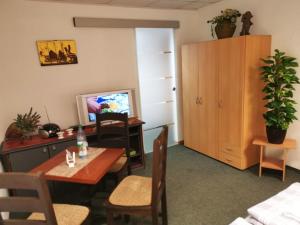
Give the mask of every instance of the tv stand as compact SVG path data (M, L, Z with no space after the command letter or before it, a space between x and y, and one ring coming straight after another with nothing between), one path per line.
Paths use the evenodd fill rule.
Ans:
M63 139L58 139L57 137L51 138L43 139L37 135L33 136L32 138L21 143L20 140L15 140L3 141L1 146L1 150L0 154L5 171L23 172L27 172L31 170L42 163L60 152L65 150L67 147L76 145L76 131L72 136L67 136ZM130 158L132 167L132 169L140 168L144 168L145 166L142 125L145 123L137 118L129 118L128 123L129 128L130 144L130 148L136 151L136 154ZM95 127L89 126L84 128L89 146L97 146L97 138L96 131Z

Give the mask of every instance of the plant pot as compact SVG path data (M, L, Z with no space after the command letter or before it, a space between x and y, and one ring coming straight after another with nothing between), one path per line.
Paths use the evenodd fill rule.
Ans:
M267 126L266 128L267 138L269 143L276 144L282 144L284 141L286 134L287 130L283 130L279 128L273 127L271 127Z
M33 132L23 132L21 137L19 138L20 142L20 143L24 144L26 140L32 140Z
M236 27L236 25L230 22L232 21L229 20L227 21L223 21L222 23L218 23L215 28L215 32L218 38L219 39L228 38L232 37L235 31Z
M16 127L16 123L14 122L15 123L11 123L7 129L5 133L5 137L7 140L12 139L16 139L21 138L23 134L22 135L22 131L18 128Z

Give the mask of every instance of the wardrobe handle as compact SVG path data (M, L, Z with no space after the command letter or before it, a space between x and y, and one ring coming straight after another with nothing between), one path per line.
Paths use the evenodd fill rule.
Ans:
M219 108L222 108L223 106L223 101L221 100L219 100L218 104Z
M196 104L199 104L199 98L197 96L196 100Z
M230 148L225 148L226 151L232 152L233 150Z
M202 105L203 103L203 98L201 96L199 99L199 104Z

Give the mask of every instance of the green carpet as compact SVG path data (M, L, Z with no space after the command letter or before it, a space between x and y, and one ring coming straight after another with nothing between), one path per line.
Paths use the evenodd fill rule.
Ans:
M169 148L167 166L167 191L168 207L169 225L227 225L239 216L246 216L246 210L251 206L273 195L282 190L294 182L300 181L300 172L296 170L288 168L285 182L281 182L281 175L279 171L264 170L261 178L258 177L258 167L256 166L245 171L241 171L196 152L179 145ZM146 170L135 171L135 174L151 176L151 167L152 161L151 154L147 154ZM129 224L151 224L149 219L137 220L133 219ZM120 222L115 224L127 224L119 221Z
M272 170L264 170L261 178L258 177L258 166L253 167L245 171L241 171L201 154L186 148L180 145L168 148L167 173L167 193L169 225L227 225L239 216L246 217L248 208L264 200L282 190L294 182L300 181L300 171L290 168L287 169L287 175L285 183L281 181L281 172ZM90 204L91 208L91 225L102 225L106 224L106 214L103 202L108 197L109 193L97 192L91 200L89 196L92 187L85 185L77 185L70 183L65 183L64 186L55 186L62 190L62 196L58 197L56 202L74 204ZM145 176L151 176L152 172L152 154L147 154L146 159L146 169L133 171L134 174ZM151 218L131 217L130 221L127 225L151 225ZM114 225L125 225L125 220L117 219Z

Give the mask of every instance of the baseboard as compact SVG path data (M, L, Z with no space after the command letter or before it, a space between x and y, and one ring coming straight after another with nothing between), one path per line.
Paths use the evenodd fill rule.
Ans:
M180 140L182 141L178 141L179 146L180 145L184 145L184 140Z

